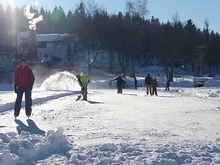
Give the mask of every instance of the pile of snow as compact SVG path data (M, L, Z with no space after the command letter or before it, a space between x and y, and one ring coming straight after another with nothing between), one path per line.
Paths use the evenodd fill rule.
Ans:
M0 161L1 165L7 165L30 164L28 165L35 164L39 160L45 159L53 154L67 154L70 148L70 145L65 135L63 134L64 130L60 128L56 131L50 130L43 136L44 135L35 134L31 134L28 132L22 131L20 135L17 136L15 133L0 134L0 140L1 148Z
M51 130L46 133L46 135L37 135L26 132L22 132L17 137L15 133L0 134L1 143L1 148L0 161L1 165L13 165L26 164L30 165L39 164L95 164L99 165L118 164L135 164L140 163L148 165L168 165L191 164L216 164L216 165L220 163L219 155L220 153L220 144L207 141L195 141L171 142L167 144L163 144L157 143L156 146L149 141L144 143L130 144L119 144L107 143L94 146L90 146L74 149L73 145L69 142L63 133L63 129L59 128L56 132Z

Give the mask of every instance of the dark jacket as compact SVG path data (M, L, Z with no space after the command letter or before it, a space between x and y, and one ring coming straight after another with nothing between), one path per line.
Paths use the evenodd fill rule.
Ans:
M112 80L113 81L117 80L116 81L117 87L120 87L125 83L127 82L123 80L121 76L118 76L118 77Z
M168 79L166 83L166 86L169 87L170 85L170 80Z
M18 85L20 87L27 87L33 85L33 84L35 80L35 76L33 74L32 70L27 66L21 66L17 68L15 72L14 79L14 83Z
M145 84L147 85L151 85L152 79L152 78L149 73L145 78Z

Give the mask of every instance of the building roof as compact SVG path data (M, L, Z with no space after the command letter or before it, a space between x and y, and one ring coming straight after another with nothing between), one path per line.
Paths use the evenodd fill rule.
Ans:
M40 42L50 42L57 41L61 41L65 40L64 36L60 34L37 34L36 37L37 37L37 41Z
M60 41L64 41L65 39L65 35L63 34L36 34L36 38L37 42L49 42ZM25 39L29 37L30 32L28 31L26 32L20 32L19 35L20 39Z

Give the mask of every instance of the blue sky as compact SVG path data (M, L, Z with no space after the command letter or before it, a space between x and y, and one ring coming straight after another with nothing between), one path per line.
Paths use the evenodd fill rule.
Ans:
M177 12L181 22L185 22L189 19L192 19L197 28L204 29L204 21L207 17L209 24L210 30L214 30L216 32L220 33L220 0L148 0L148 6L149 14L147 18L149 19L153 16L157 18L162 22L166 23L168 20L172 22L174 14L175 16ZM63 7L65 11L72 10L74 11L75 7L81 0L52 0L54 1L48 0L0 0L0 4L5 8L7 4L20 7L26 5L31 5L39 8L42 6L46 9L52 11L55 6L59 6ZM118 13L118 11L124 12L126 8L125 4L128 0L92 0L98 4L98 6L106 9L109 14ZM88 2L88 0L82 0L84 3Z

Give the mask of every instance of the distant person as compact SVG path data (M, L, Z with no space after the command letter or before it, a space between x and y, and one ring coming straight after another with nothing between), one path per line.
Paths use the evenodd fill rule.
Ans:
M151 96L152 95L154 95L154 93L157 97L157 89L158 83L155 77L152 81L152 90L153 88Z
M152 76L151 78L150 74L149 72L145 78L146 92L147 96L149 93L151 96L152 90L151 91L152 86Z
M25 93L25 104L26 116L29 118L31 116L32 110L32 97L31 97L33 86L35 79L35 77L31 69L27 66L26 59L22 58L20 61L20 66L15 70L14 79L14 90L17 95L14 111L14 117L16 118L19 116L20 112L23 93Z
M81 75L77 74L76 77L78 81L79 86L80 84L81 89L81 93L83 97L82 101L83 100L87 101L87 88L88 84L90 81L90 77L86 75ZM81 98L81 94L80 97L79 95L76 101L80 99Z
M120 73L117 77L118 78L116 78L110 81L116 81L117 87L117 92L118 94L122 93L122 89L124 85L125 87L126 81L124 81Z
M169 91L170 83L170 79L167 79L166 84L166 89L164 90Z
M110 81L109 84L109 88L112 88L112 81Z
M135 76L134 78L134 82L135 90L137 90L137 80Z

